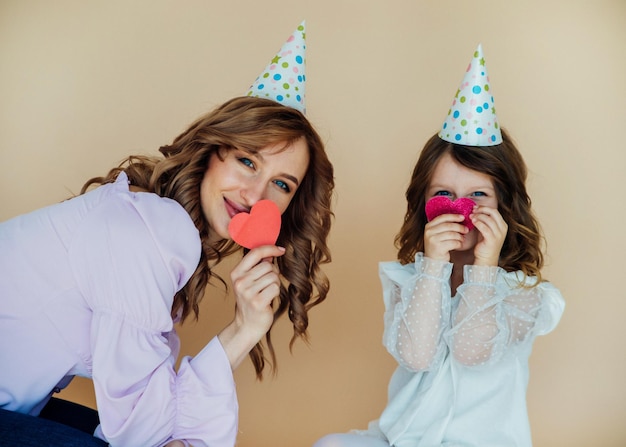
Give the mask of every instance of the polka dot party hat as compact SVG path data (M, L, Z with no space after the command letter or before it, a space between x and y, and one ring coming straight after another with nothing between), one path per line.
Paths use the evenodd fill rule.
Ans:
M305 21L303 21L290 36L279 51L270 62L265 69L257 78L248 91L247 96L266 98L296 109L305 114L305 83L306 79L305 70L306 35L305 30Z
M469 146L492 146L502 143L502 137L495 110L494 100L492 94L481 44L479 44L473 55L462 82L457 92L439 135L441 139L452 143Z

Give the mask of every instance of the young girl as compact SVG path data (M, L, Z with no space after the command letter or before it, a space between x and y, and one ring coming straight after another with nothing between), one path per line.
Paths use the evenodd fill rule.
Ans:
M499 129L493 113L464 132L472 124L459 122L455 108L470 103L484 105L482 100L465 96L462 88L450 116L439 134L432 136L425 146L414 169L406 195L408 206L403 225L396 238L399 262L380 263L380 272L386 309L383 344L399 364L389 384L388 404L378 420L371 422L367 430L325 436L314 447L396 447L471 446L490 447L531 446L531 439L525 399L528 378L528 360L535 337L550 332L559 321L565 304L558 290L540 276L543 263L540 229L531 209L531 202L525 187L527 171L524 161L507 133ZM467 223L463 214L449 211L427 221L425 210L427 200L441 196L452 199L467 198L475 202ZM471 81L461 84L476 93L477 78L487 78L483 60L479 74L468 71ZM480 46L475 60L482 59Z
M0 223L0 437L2 445L161 446L179 439L197 446L233 447L237 435L238 407L233 371L250 354L258 377L262 376L266 357L274 357L269 335L273 322L286 312L293 324L293 339L306 336L309 309L327 298L329 283L320 266L331 260L327 242L332 214L330 207L334 184L333 171L319 136L303 113L302 96L286 106L283 96L257 98L253 91L248 97L233 98L200 118L170 144L160 148L161 156L131 156L103 177L89 180L78 197ZM195 315L209 281L217 279L212 267L226 256L242 250L230 237L228 224L237 213L247 212L260 200L273 200L283 216L277 243L254 248L242 257L229 276L236 301L233 318L195 357L184 357L176 370L180 342L173 325ZM36 416L47 407L52 395L78 375L93 378L100 423L87 434ZM289 43L302 44L304 33L302 28ZM269 355L260 347L265 336Z

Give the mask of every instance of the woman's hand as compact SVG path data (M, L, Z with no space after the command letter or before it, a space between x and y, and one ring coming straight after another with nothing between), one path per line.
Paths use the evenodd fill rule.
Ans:
M235 321L239 327L247 331L252 338L257 342L265 335L273 322L273 310L270 303L280 294L280 281L278 267L272 263L274 257L284 255L284 249L273 246L266 246L251 250L231 272L231 278L237 306L235 317Z
M474 249L475 265L497 266L499 261L500 253L508 231L508 226L497 209L484 206L476 206L470 217L473 223L480 234L478 241Z
M468 228L460 222L464 222L464 216L459 214L442 214L426 224L424 235L424 256L432 259L450 262L450 252L461 248L464 235L468 233Z
M233 320L218 336L231 364L234 370L267 332L270 328L273 322L274 315L271 303L280 294L280 280L278 268L272 262L273 258L284 254L284 248L275 246L264 246L253 249L245 255L236 267L231 272L231 279L236 302L235 316Z

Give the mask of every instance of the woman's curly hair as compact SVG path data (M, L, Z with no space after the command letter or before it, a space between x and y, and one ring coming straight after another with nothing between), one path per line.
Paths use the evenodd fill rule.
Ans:
M283 278L280 295L274 310L274 321L287 311L294 331L290 344L290 349L297 338L307 340L308 310L326 299L329 289L329 282L320 265L332 261L327 241L332 219L331 203L334 187L334 169L327 156L321 138L304 115L298 111L267 99L248 97L239 97L230 100L198 119L169 145L160 148L161 156L131 155L105 176L91 179L82 187L81 194L87 191L91 186L114 182L119 173L125 171L132 185L177 201L185 208L199 231L202 243L201 260L190 280L174 297L172 315L180 314L183 321L191 313L198 317L200 301L210 280L214 277L225 284L210 268L226 256L242 249L230 240L222 240L216 244L209 243L211 230L202 212L200 201L200 185L212 154L236 148L253 154L269 145L284 142L288 144L302 138L306 141L310 157L308 169L299 187L282 217L282 225L277 244L286 248L285 254L276 260ZM270 358L266 358L261 341L254 347L250 354L259 380L267 360L276 367L276 358L269 330L266 337Z
M470 169L489 175L493 181L498 202L498 210L509 227L500 255L499 265L506 271L520 271L529 276L535 276L540 282L543 263L542 245L544 241L539 224L531 208L531 200L526 189L527 167L521 155L507 132L501 128L503 140L501 144L493 146L465 146L444 141L435 134L426 143L415 166L406 195L407 209L402 227L395 239L399 261L404 264L412 262L416 253L424 250L424 231L427 220L425 212L426 192L437 164L444 154L449 154L460 164Z

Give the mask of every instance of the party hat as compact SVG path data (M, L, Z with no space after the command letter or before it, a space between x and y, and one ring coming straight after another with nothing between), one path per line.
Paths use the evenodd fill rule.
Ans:
M501 131L498 123L488 75L481 45L479 44L468 67L463 80L457 92L439 135L440 139L457 144L471 146L492 146L502 143Z
M277 102L296 109L305 114L305 83L306 79L305 70L306 35L305 30L305 21L302 22L286 41L282 47L255 81L248 91L246 96L251 96L271 99Z

